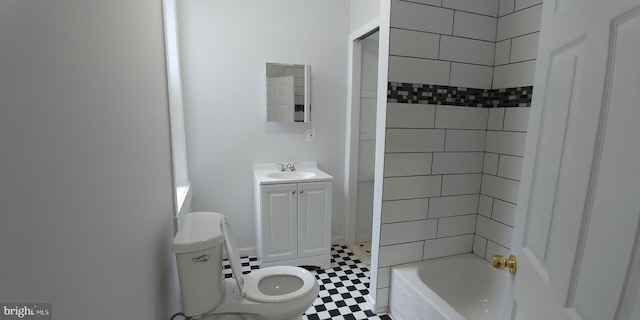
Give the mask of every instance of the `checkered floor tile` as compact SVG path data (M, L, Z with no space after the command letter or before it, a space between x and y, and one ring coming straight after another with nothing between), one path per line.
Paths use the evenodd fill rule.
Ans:
M358 320L369 319L392 320L389 316L384 314L378 315L367 309L367 304L364 296L368 295L369 279L369 269L345 246L332 246L331 257L331 265L329 269L324 270L310 271L315 275L320 287L320 292L313 304L303 315L303 320L318 320L333 319ZM243 266L243 274L259 268L256 257L242 257L241 261ZM226 277L231 277L231 271L228 261L223 262Z

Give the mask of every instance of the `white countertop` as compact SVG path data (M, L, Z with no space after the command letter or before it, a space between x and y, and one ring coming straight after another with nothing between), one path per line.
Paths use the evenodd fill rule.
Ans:
M334 177L319 169L316 162L301 162L296 164L295 163L296 172L310 172L316 174L312 177L305 178L283 179L274 178L267 176L270 174L280 172L281 166L276 164L253 164L254 177L259 184L272 184L293 183L306 182L327 181L331 181Z

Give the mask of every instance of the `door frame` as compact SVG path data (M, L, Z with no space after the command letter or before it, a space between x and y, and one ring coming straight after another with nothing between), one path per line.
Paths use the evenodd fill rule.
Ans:
M353 32L348 36L348 68L347 101L346 129L345 160L345 244L355 244L356 222L357 195L358 187L358 168L360 120L361 77L362 65L362 45L360 41L370 35L378 31L380 27L380 18L375 18ZM382 65L381 57L379 54L378 61L378 80L380 80L380 72ZM386 92L381 92L378 85L378 99L386 96Z

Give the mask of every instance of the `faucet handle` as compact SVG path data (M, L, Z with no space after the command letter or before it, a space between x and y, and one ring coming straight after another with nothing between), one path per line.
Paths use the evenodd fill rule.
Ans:
M285 164L281 163L277 163L276 165L280 165L281 166L280 171L282 172L286 171L286 169ZM288 164L287 167L289 166Z
M296 163L291 163L287 165L288 170L290 171L294 171L296 170L295 165L300 163L298 162L294 162Z

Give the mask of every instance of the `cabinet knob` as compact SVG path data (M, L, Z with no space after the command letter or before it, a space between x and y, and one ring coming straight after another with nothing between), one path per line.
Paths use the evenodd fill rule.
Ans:
M304 193L304 190L300 190L299 193L302 194Z
M294 190L290 193L292 194L296 194L296 191Z

